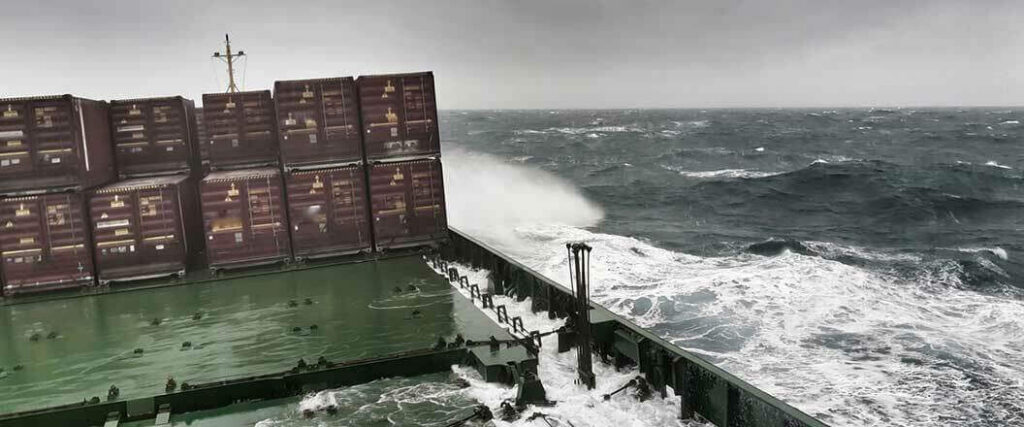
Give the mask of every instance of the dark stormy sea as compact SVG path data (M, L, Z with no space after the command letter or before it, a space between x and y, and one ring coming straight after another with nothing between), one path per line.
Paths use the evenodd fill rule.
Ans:
M904 109L764 110L443 111L442 115L443 157L451 225L480 237L554 279L567 283L564 242L584 240L593 246L594 299L831 425L1024 425L1024 125L1024 109Z

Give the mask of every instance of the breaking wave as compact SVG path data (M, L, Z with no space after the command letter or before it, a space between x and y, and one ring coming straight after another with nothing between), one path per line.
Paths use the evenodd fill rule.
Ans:
M564 243L584 240L593 247L594 300L832 425L918 425L1007 424L1019 419L1024 410L1024 300L975 291L972 282L987 283L1001 271L996 261L1012 258L1002 249L955 249L967 258L934 259L899 251L888 252L791 238L771 239L751 244L729 256L700 256L664 249L635 238L584 230L601 220L598 209L568 185L548 185L528 178L539 172L523 167L512 174L475 175L471 187L449 187L449 198L458 201L452 209L452 224L504 250L552 279L566 284ZM940 190L911 187L913 171L882 162L851 161L838 164L815 164L793 172L742 181L712 181L700 184L715 199L760 200L777 196L792 204L798 191L820 191L820 198L836 193L863 191L869 202L857 201L871 209L887 215L877 221L894 222L918 209L949 210L968 215L1019 203L976 193L978 189L955 182ZM499 224L460 210L499 207L505 212ZM984 180L999 180L1005 177L967 168L959 172ZM472 156L445 164L457 170ZM474 191L480 188L503 187L503 192Z
M702 179L721 178L761 178L781 174L777 172L766 172L753 170L737 169L721 169L723 170L701 171L696 171L676 170L680 175L692 178ZM665 167L671 169L670 167Z
M582 240L593 246L594 299L685 348L696 352L744 379L833 425L893 425L968 424L982 419L998 423L1014 419L1024 407L1024 385L1020 368L1024 363L1024 301L973 292L963 284L962 263L940 263L906 278L823 258L808 245L785 243L771 256L740 254L728 257L701 257L662 249L632 238L596 233L565 226L518 227L517 259L566 284L563 243Z
M602 209L588 200L572 185L553 175L517 164L510 164L493 156L460 150L445 153L444 159L446 194L449 222L458 228L474 234L505 234L508 238L516 227L533 224L559 224L578 227L595 226L604 216Z

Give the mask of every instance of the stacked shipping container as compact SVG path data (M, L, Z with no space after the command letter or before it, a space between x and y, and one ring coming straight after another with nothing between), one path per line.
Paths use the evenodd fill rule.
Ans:
M211 269L230 268L291 260L291 246L287 230L288 224L282 179L278 169L279 155L273 99L269 90L203 95L203 107L200 111L202 168L214 171L200 182L200 199L205 237L206 261Z
M361 165L347 167L304 171L293 171L287 174L288 203L294 254L297 259L312 258L368 251L371 247L370 227L367 218L367 208L365 174Z
M113 127L113 140L118 172L120 178L182 173L189 174L196 168L199 158L196 146L197 136L193 101L180 97L121 100L111 102L111 120Z
M439 134L433 76L430 72L372 76L361 76L358 80L365 155L371 163L369 174L369 190L375 247L378 251L433 243L446 237L447 225L440 155Z
M41 193L56 189L79 191L107 183L115 177L115 171L111 151L110 128L108 116L108 104L65 95L56 97L39 97L0 100L0 193L11 194Z
M372 165L370 175L370 190L376 247L377 251L426 244L445 238L447 230L446 214L441 164L437 159L427 159L390 163L377 163Z
M354 80L350 77L329 78L275 82L275 96L282 163L286 171L285 180L294 255L298 260L349 254L371 250L365 175L357 91Z
M359 76L358 83L366 158L372 160L399 160L405 158L421 158L427 156L435 156L440 154L440 144L433 76L430 72L419 73L369 76Z
M198 202L192 178L199 170L198 134L193 101L177 96L171 97L117 100L111 102L110 120L119 177L126 180L100 188L90 194L89 206L94 258L100 284L116 281L130 281L170 275L183 275L189 266L190 252L201 251L202 239L195 235L199 221Z
M213 268L241 266L304 259L429 244L445 237L446 223L433 75L426 73L284 81L275 82L275 93L260 91L203 95L204 108L196 109L192 101L181 97L117 100L110 104L67 96L0 99L0 253L3 257L0 288L7 294L91 284L97 275L102 283L184 273L207 245L205 261ZM85 192L109 183L115 176L127 180L91 191L88 201ZM192 178L207 170L217 171L202 179Z
M203 94L203 121L207 139L203 142L206 146L207 159L212 170L240 169L249 167L278 165L278 150L276 134L274 107L270 91L257 91L213 94Z
M24 293L84 286L92 284L94 273L92 258L90 254L89 234L84 212L84 198L80 192L2 198L0 201L0 224L3 228L0 234L0 250L2 257L3 294L7 296Z
M359 122L358 100L354 80L350 77L291 81L279 81L275 83L274 98L277 111L277 123L279 130L279 142L282 162L288 169L336 163L360 162L363 156Z
M108 103L64 95L62 96L19 98L0 100L0 221L0 241L2 294L9 295L63 288L73 288L91 284L94 276L83 191L110 182L116 175L111 145Z
M184 275L202 241L200 225L198 221L194 180L188 176L179 175L160 177L133 179L106 186L95 191L90 200L90 209L95 257L101 283L134 280L171 275Z
M206 242L207 261L211 268L223 268L271 263L289 260L291 255L281 177L278 168L261 168L212 173L202 180L200 187Z

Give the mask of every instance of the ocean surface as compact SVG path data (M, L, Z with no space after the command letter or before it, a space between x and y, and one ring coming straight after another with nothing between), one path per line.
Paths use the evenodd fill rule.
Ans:
M568 283L564 242L585 241L593 246L594 299L824 421L834 425L1024 425L1024 125L1024 110L962 109L479 111L447 111L440 114L450 224L487 241L555 280Z

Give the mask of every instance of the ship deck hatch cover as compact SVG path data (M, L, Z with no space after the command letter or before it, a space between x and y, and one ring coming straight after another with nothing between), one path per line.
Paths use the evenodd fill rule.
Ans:
M0 385L0 414L73 403L98 395L104 402L112 383L120 389L120 399L130 400L162 394L169 375L179 383L205 383L287 370L301 358L313 363L320 355L331 361L345 361L433 347L439 335L459 335L482 342L492 335L505 340L509 335L461 297L454 297L449 284L428 268L420 256L409 256L373 262L337 265L192 284L0 306L0 329L6 344L0 347L0 366L9 368ZM23 366L14 373L9 367Z

